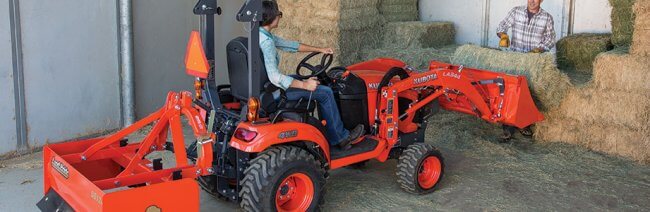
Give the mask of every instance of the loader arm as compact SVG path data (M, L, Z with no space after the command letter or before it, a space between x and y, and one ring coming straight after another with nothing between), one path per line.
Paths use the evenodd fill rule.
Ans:
M408 116L413 116L416 112L437 99L444 109L470 114L492 123L496 123L523 128L545 119L535 105L531 96L526 79L522 77L452 65L438 62L432 62L428 71L419 73L411 72L409 76L388 86L382 87L379 95L378 118L379 127L378 132L380 137L387 139L390 145L394 145L398 139L398 122ZM401 114L399 110L399 94L408 90L429 91L427 95L423 95Z

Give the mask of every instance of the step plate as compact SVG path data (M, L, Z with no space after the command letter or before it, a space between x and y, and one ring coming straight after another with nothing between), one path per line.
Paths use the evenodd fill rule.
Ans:
M345 150L341 150L337 147L333 147L331 150L331 159L333 160L360 154L373 151L377 146L380 143L376 140L371 138L364 138L364 140L356 144L353 144L351 149Z

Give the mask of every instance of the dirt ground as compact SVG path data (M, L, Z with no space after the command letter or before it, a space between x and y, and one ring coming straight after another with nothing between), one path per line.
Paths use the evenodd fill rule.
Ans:
M384 163L373 162L363 170L346 169L333 173L328 182L326 209L410 211L430 210L491 211L565 211L570 210L593 211L611 210L650 211L650 166L638 164L628 160L596 153L574 145L558 143L539 143L519 135L510 143L500 143L498 137L501 131L499 127L470 116L447 112L442 112L432 118L426 134L426 141L441 149L445 159L446 171L437 191L431 194L422 196L412 195L402 192L396 182L394 173L395 161Z
M539 143L519 135L509 143L499 143L500 127L486 123L474 117L448 112L442 112L432 118L426 134L427 141L440 149L445 157L445 173L437 191L428 195L418 196L405 193L397 186L395 174L395 160L382 163L373 160L363 169L346 168L332 171L328 184L324 211L429 211L433 210L454 211L561 211L575 210L588 211L622 210L627 211L650 211L650 166L640 164L624 159L593 152L577 146L559 143ZM35 203L42 197L41 153L29 155L0 162L0 211L36 211ZM202 192L201 197L201 211L236 210L237 205L214 199Z

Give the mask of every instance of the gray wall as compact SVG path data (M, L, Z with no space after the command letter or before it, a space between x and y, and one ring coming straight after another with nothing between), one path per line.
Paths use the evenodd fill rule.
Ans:
M139 0L133 2L134 48L135 72L136 112L137 118L142 118L161 107L164 102L167 92L185 90L193 91L193 78L185 73L183 62L190 31L199 29L199 17L192 13L192 9L196 1L158 0ZM229 40L244 33L243 25L235 21L235 15L243 1L239 0L219 1L223 10L223 14L216 17L216 43L216 62L217 80L221 83L227 83L227 67L225 57L225 46Z
M49 142L63 141L118 128L120 124L120 110L118 42L116 0L89 1L85 0L60 0L56 1L20 0L21 43L24 69L26 106L27 141L30 147L37 147ZM183 63L186 45L190 31L199 27L199 18L191 12L196 1L156 0L133 0L134 51L136 90L136 113L140 118L162 106L167 91L192 90L192 77L185 74ZM10 27L8 1L0 3L0 100L0 154L16 150L17 145ZM227 66L225 58L225 46L229 40L244 33L244 25L235 21L234 16L244 0L221 2L224 11L222 16L216 17L217 79L220 83L227 83Z
M9 7L8 1L5 1L0 4L0 81L0 154L15 150L17 145L16 136L15 108L14 97L12 59L10 26Z
M136 115L138 119L143 117L156 110L162 106L168 91L188 90L192 89L193 78L185 74L183 62L188 38L191 30L198 25L198 19L191 12L196 1L158 0L138 0L133 2L133 17L134 43Z
M24 68L28 142L31 147L40 146L47 142L53 142L75 138L119 127L120 119L118 63L116 0L89 1L85 0L61 0L53 1L31 0L21 0L20 6Z

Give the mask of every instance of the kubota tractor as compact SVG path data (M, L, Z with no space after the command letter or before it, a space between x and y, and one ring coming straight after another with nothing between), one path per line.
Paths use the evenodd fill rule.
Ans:
M199 211L199 187L216 197L237 202L246 211L316 211L323 200L324 185L330 170L361 164L372 159L382 162L392 159L398 160L396 170L397 182L407 193L426 194L434 190L444 175L444 161L441 152L423 139L428 120L439 107L472 115L487 121L521 129L544 119L532 101L525 78L432 61L428 70L417 71L397 59L381 58L343 67L331 67L333 55L323 55L317 65L308 62L319 54L311 54L298 64L296 72L299 79L314 77L333 89L346 129L362 123L369 131L346 150L329 146L324 133L326 123L317 116L318 103L310 99L286 101L283 91L272 85L267 77L258 43L261 0L248 0L239 11L237 20L251 25L249 37L238 37L227 44L227 65L214 63L214 16L221 14L216 0L200 0L194 9L195 14L201 15L201 32L192 32L185 61L188 74L196 77L195 92L170 92L162 108L134 124L106 137L53 144L44 147L44 198L36 205L44 211ZM144 157L155 151L172 151L176 159L171 167L164 167L160 158L150 160ZM142 141L127 141L125 137L150 124L154 126ZM181 126L184 119L192 128L196 139L186 146ZM216 85L215 72L228 69L230 85ZM281 92L279 99L273 97L272 92Z

